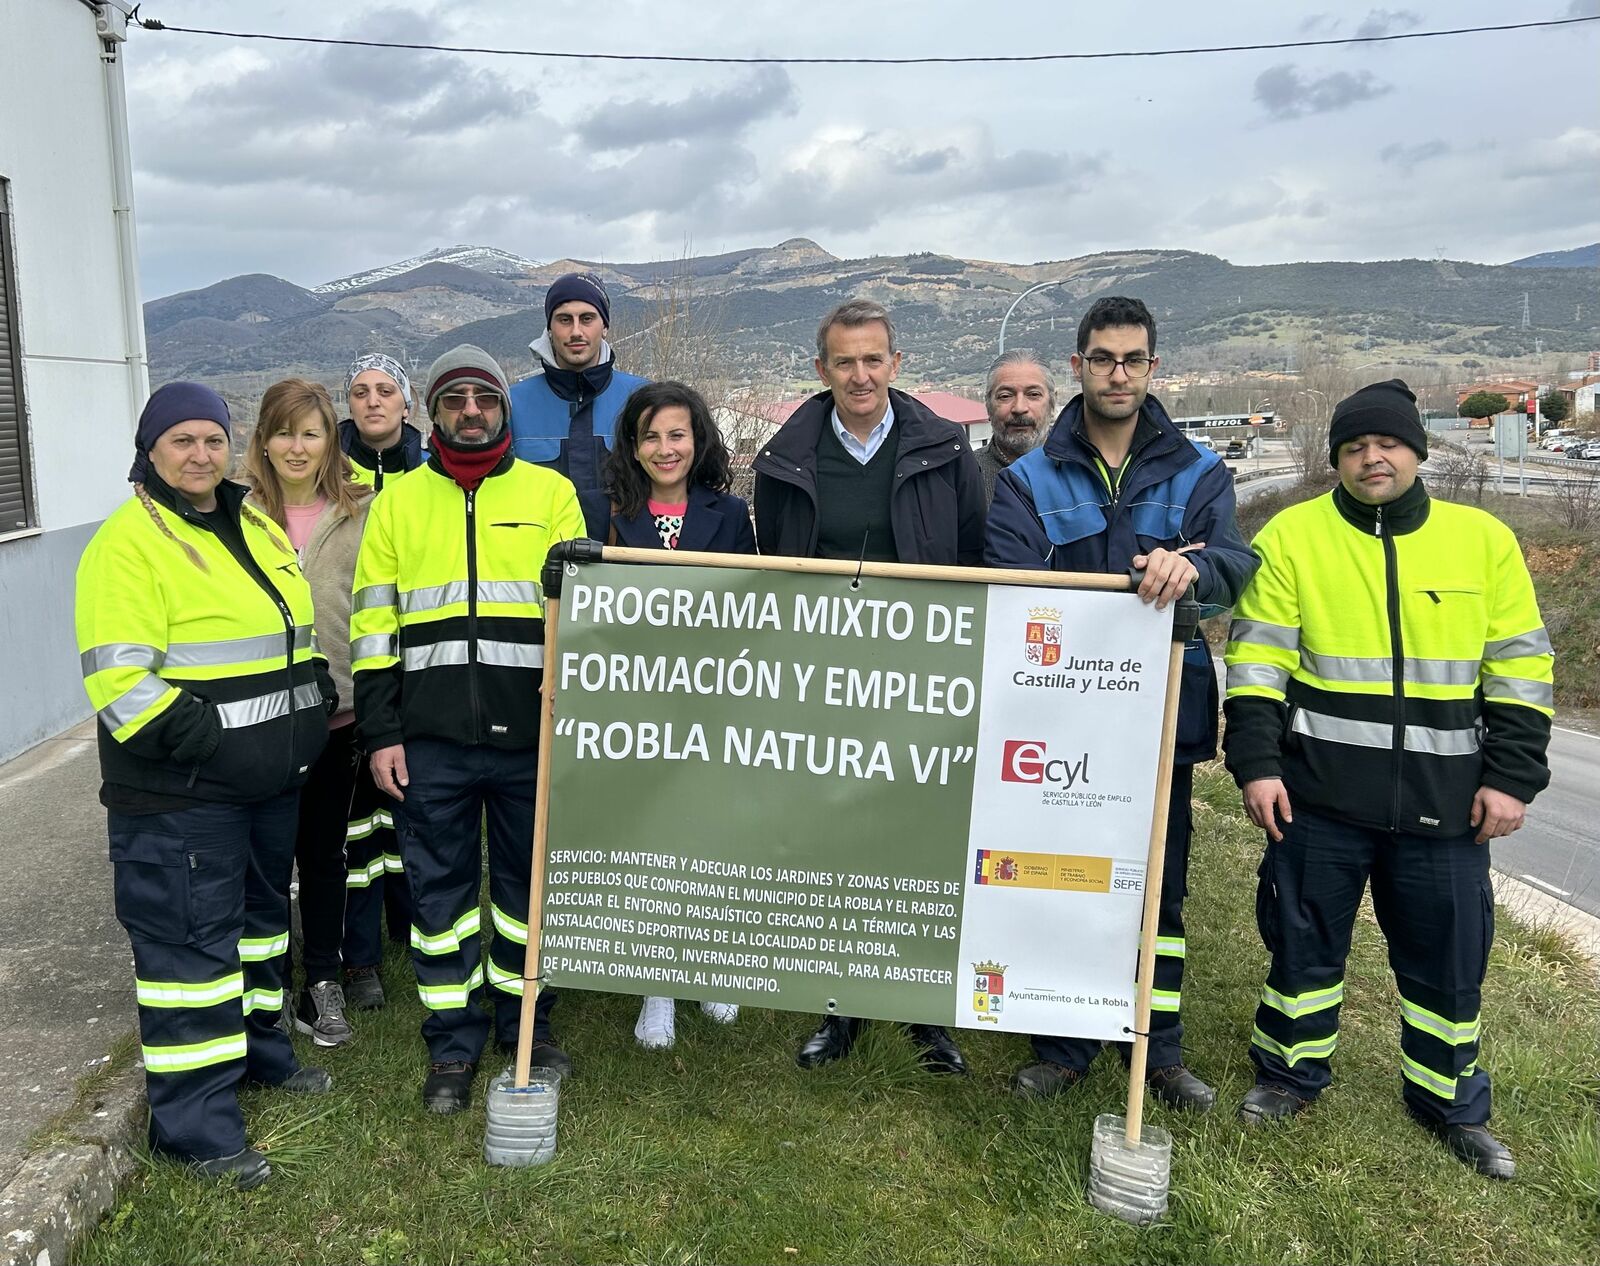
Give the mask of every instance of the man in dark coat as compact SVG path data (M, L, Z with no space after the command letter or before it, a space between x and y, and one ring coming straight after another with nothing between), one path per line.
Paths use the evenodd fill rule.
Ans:
M985 502L980 471L961 429L892 387L901 361L888 311L872 301L851 300L831 311L818 327L815 369L828 389L808 399L754 460L756 535L762 554L923 564L978 565L982 562ZM813 1068L849 1054L863 1021L830 1015L797 1052L800 1065ZM908 1025L925 1067L934 1072L964 1074L967 1066L956 1044L941 1025Z

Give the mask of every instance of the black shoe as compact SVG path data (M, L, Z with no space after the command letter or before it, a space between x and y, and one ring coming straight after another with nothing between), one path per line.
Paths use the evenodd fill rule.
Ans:
M1438 1138L1456 1158L1487 1177L1499 1180L1509 1180L1515 1177L1515 1161L1509 1149L1492 1135L1484 1124L1447 1124L1411 1109L1408 1104L1408 1114L1420 1125Z
M920 1061L925 1069L933 1073L962 1076L967 1074L968 1068L960 1050L943 1026L920 1024L907 1024L907 1030L914 1043L918 1046Z
M1042 1061L1022 1068L1013 1075L1011 1083L1012 1094L1024 1098L1045 1098L1052 1097L1070 1089L1084 1079L1086 1073L1053 1062Z
M797 1053L797 1061L802 1068L814 1068L844 1057L850 1052L859 1033L861 1021L855 1018L839 1016L829 1016L824 1018L820 1027L806 1040Z
M377 1010L385 1007L386 999L381 979L376 966L359 966L346 969L344 975L344 996L346 1004L352 1010Z
M271 1166L260 1152L247 1147L233 1155L202 1161L190 1162L189 1168L201 1176L211 1180L230 1179L240 1191L250 1190L266 1182L272 1174Z
M325 1069L306 1066L302 1066L286 1080L277 1084L276 1088L293 1094L319 1095L331 1092L333 1085L333 1078Z
M1299 1113L1309 1107L1310 1101L1294 1094L1285 1087L1270 1083L1256 1084L1246 1095L1238 1110L1239 1120L1247 1127L1253 1128L1267 1123L1286 1119Z
M422 1089L422 1099L425 1107L432 1112L445 1115L461 1112L469 1107L476 1064L464 1061L433 1062Z
M1216 1096L1213 1089L1180 1063L1152 1069L1147 1074L1146 1082L1153 1096L1168 1107L1200 1113L1208 1112L1214 1105Z
M535 1037L531 1043L530 1068L543 1068L554 1072L563 1079L574 1076L574 1064L570 1056L552 1039L543 1039ZM502 1048L514 1063L518 1045L513 1042L508 1045L502 1044Z

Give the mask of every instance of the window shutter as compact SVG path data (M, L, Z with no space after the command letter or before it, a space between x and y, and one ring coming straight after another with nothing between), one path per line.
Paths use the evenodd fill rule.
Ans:
M20 334L18 328L18 303L12 259L11 216L0 209L0 535L35 526L34 520L22 384ZM4 182L0 182L0 208L4 205Z

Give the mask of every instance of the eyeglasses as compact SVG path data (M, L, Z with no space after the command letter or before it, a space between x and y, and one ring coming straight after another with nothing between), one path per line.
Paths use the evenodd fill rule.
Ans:
M480 412L485 413L499 411L503 406L503 398L500 394L491 392L479 392L474 395L452 392L440 395L437 400L441 407L452 412L459 412L465 409L469 400L475 401Z
M1108 378L1119 364L1130 379L1143 378L1150 373L1155 362L1153 358L1142 354L1136 354L1123 358L1118 358L1102 353L1094 353L1083 358L1091 374Z

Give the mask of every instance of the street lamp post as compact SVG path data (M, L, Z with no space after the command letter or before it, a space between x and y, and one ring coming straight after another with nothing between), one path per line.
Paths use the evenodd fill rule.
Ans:
M1023 299L1040 290L1065 283L1068 279L1062 278L1039 283L1020 293L1007 310L1002 320L999 336L998 354L1003 354L1005 350L1005 340L1007 325L1012 314Z

